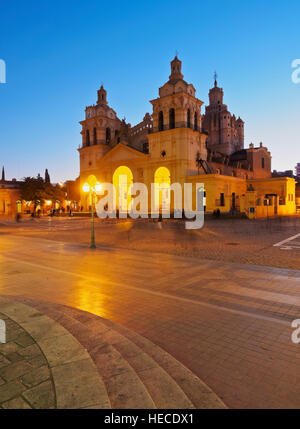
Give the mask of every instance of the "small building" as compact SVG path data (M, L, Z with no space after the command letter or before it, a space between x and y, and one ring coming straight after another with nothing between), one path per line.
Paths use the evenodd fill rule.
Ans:
M300 212L300 181L296 183L296 208L297 212Z
M295 168L295 173L296 177L300 182L300 163L297 163L297 164Z
M20 198L20 187L22 182L15 180L17 179L7 180L5 178L4 166L2 169L2 174L0 182L0 216L7 217L11 217L16 215L16 213L22 213L22 202Z

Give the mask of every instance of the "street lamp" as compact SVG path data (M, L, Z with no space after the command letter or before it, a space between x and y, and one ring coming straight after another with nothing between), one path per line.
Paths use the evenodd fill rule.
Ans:
M101 189L101 185L93 174L88 177L88 181L84 184L82 188L84 193L89 193L89 196L91 208L91 241L90 248L96 248L95 242L94 221L94 210L95 196L98 191L99 193Z

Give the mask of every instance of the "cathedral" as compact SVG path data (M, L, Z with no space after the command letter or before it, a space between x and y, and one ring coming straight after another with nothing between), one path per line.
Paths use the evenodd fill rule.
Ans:
M98 181L118 184L120 176L127 176L127 186L134 182L141 182L150 187L151 183L167 184L204 183L206 196L206 211L235 212L245 213L249 217L263 217L267 215L295 214L295 179L282 177L278 178L271 178L271 154L261 142L257 147L251 143L248 149L244 147L244 121L230 112L224 101L223 89L218 86L216 74L213 87L209 90L209 105L202 111L204 103L196 97L196 91L193 85L184 80L181 61L175 56L172 62L169 79L159 90L159 97L151 100L152 114L146 113L141 122L134 126L118 118L117 113L108 105L107 92L102 85L97 94L97 103L85 108L85 118L81 123L82 144L78 150L80 157L80 182L81 190L89 175L95 175ZM81 192L81 203L86 211L89 207L89 201L86 194ZM168 199L172 208L172 194L165 189L163 198Z

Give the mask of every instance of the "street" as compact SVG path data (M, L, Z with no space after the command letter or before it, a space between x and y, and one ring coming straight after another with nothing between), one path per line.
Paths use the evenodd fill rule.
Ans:
M229 240L227 229L211 223L202 231L198 231L184 242L179 239L186 232L164 224L136 224L96 225L97 250L90 250L87 245L89 238L89 219L56 219L51 226L48 218L35 222L25 221L19 225L2 222L0 229L0 261L1 267L0 294L63 304L109 319L144 336L161 347L189 368L219 396L229 408L300 408L300 345L292 342L291 321L300 318L300 275L299 270L300 250L296 247L288 251L272 245L296 234L298 226L296 222L274 227L270 238L270 229L259 223L260 235L251 234L246 237L231 230L231 244L220 244ZM258 257L249 254L249 248L255 251L259 242L262 249L262 260L270 261L268 266L242 262L244 257L255 261ZM208 236L212 237L206 255L198 242ZM174 235L178 237L178 246L169 245L170 253L165 250ZM147 248L148 233L152 238L153 252ZM180 245L187 256L177 255ZM244 234L251 227L245 222ZM158 252L160 240L162 252Z

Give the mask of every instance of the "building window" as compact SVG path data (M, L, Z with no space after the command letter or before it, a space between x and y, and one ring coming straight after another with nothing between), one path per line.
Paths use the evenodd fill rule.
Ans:
M236 208L236 195L233 191L232 196L232 209L235 210Z
M93 130L93 142L95 146L97 143L97 131L95 127Z
M169 127L170 129L174 129L175 127L175 111L172 107L169 111Z
M188 109L187 112L187 127L190 128L191 127L190 116L190 109Z
M273 204L272 203L272 199L271 198L268 198L264 199L264 206L272 206Z
M261 160L262 167L264 170L265 166L265 161L263 157Z
M90 146L90 135L89 130L86 130L86 146Z
M198 116L197 112L195 112L194 117L194 130L197 131L198 129Z
M224 193L220 193L220 206L225 206L225 202Z
M109 144L111 139L111 132L110 128L106 128L106 143Z
M149 152L149 144L150 143L146 142L144 143L143 144L143 152L148 154Z
M164 129L164 120L163 113L161 110L159 113L159 131L163 131Z

